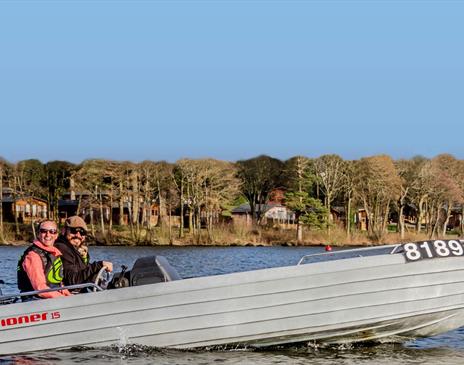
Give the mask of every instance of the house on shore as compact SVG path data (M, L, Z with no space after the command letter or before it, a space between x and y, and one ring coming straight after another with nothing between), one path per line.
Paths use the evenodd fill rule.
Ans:
M113 224L119 224L121 218L122 225L129 225L132 210L131 207L132 202L127 200L123 202L121 207L119 201L111 201L109 194L102 191L101 206L99 201L92 201L92 195L88 192L76 192L72 191L64 193L58 203L59 220L62 224L66 218L70 216L77 215L81 216L88 223L93 219L94 223L100 222L102 209L103 213L103 218L105 223L109 222L111 217ZM153 202L147 208L141 200L138 204L138 219L141 224L148 221L151 226L155 226L159 223L160 209L158 204Z
M256 212L263 215L262 221L261 219L262 224L295 224L295 216L294 212L289 209L285 206L281 204L274 203L262 204L264 205L258 204L256 207ZM245 203L231 210L233 211L231 213L233 224L240 224L251 225L253 220L251 210L250 204Z
M3 213L3 222L13 222L17 219L19 223L28 223L46 218L48 215L48 205L46 200L29 195L16 194L13 189L7 187L2 189L2 201L1 201Z

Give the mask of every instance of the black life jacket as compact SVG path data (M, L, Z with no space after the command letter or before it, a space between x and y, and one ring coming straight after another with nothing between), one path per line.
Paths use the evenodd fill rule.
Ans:
M32 245L26 249L18 262L17 271L17 282L20 292L35 291L26 272L23 268L23 263L25 258L30 251L37 253L41 257L47 286L51 288L60 287L63 279L63 267L61 257L58 257L49 252L42 249L35 245Z

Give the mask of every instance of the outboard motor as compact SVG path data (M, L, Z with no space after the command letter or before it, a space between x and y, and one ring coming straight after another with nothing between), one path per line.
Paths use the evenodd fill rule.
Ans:
M149 256L137 259L130 273L130 286L135 286L177 280L181 279L176 271L168 262L164 256Z
M148 256L137 259L131 270L127 271L123 268L122 272L115 274L111 283L108 288L118 288L130 286L136 286L178 280L182 279L177 272L163 256Z

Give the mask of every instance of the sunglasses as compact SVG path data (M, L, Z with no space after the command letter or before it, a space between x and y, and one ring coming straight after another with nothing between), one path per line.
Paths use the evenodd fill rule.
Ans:
M39 232L43 234L49 233L53 235L53 234L57 234L57 229L49 229L41 228L40 227Z
M71 234L75 234L79 233L81 236L85 236L87 233L88 232L84 229L79 227L76 228L72 227L68 227L68 229Z

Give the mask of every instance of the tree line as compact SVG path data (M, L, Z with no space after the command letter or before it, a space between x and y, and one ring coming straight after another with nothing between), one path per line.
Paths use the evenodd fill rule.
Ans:
M123 225L123 210L128 208L130 232L135 241L141 240L156 234L148 219L154 202L160 207L160 224L168 224L173 214L179 217L180 223L173 234L183 238L186 225L192 237L204 237L214 243L213 231L229 215L232 208L244 202L249 203L254 227L260 227L265 212L263 208L268 201L271 193L277 188L285 191L285 205L295 213L295 239L301 242L304 230L323 231L330 235L333 225L331 212L333 207L343 207L345 233L348 238L355 229L352 221L353 213L360 209L364 210L368 219L367 234L371 240L380 241L384 237L392 216L396 217L396 228L403 239L406 230L405 209L415 220L414 232L426 234L430 237L444 236L452 213L457 209L464 214L464 161L445 153L430 159L420 156L409 159L394 160L388 155L365 157L358 160L345 160L337 155L329 154L314 158L297 156L284 161L265 155L233 162L210 159L182 159L175 162L155 161L132 162L91 159L76 164L65 161L54 161L43 163L35 158L12 163L0 158L0 200L5 187L10 188L16 198L32 196L47 200L49 218L58 217L58 201L66 191L85 191L89 198L79 203L79 208L90 208L92 231L96 224L103 236L111 235L115 225ZM104 217L103 206L118 206L120 211L118 223ZM3 212L0 203L0 237L3 241ZM464 227L461 219L458 231L462 234Z

